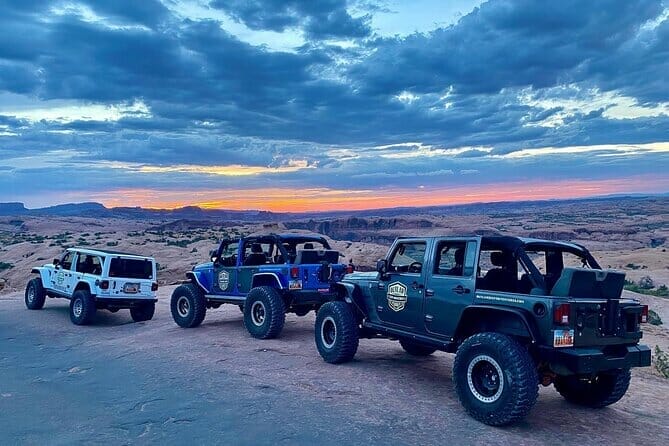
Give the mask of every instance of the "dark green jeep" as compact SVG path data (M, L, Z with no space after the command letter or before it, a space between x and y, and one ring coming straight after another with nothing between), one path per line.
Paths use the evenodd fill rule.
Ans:
M339 299L323 305L317 313L315 339L320 355L329 363L341 363L351 360L357 351L359 338L385 337L398 340L407 353L418 356L431 355L436 349L456 354L453 369L453 382L461 403L472 417L489 425L504 425L519 420L527 414L537 399L539 383L547 386L553 383L558 392L570 402L596 408L617 402L627 391L630 380L630 368L650 365L650 349L638 343L642 336L639 324L647 321L648 308L634 300L621 298L624 280L624 273L603 269L583 246L572 243L510 237L426 237L396 239L385 259L379 260L376 272L347 274L338 284Z

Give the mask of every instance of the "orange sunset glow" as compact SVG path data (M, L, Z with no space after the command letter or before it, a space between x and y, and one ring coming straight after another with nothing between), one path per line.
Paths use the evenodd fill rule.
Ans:
M355 190L338 190L321 188L303 189L290 189L282 188L166 191L151 189L127 189L86 195L108 207L135 206L158 209L172 209L188 206L198 206L205 209L254 210L264 210L276 212L306 212L358 210L400 207L414 207L452 205L487 202L582 198L621 193L648 192L649 179L645 177L632 177L621 179L599 180L571 180L548 182L515 182L489 185L459 186L440 188ZM660 189L669 188L669 179L661 178L653 183ZM80 197L72 196L74 200Z

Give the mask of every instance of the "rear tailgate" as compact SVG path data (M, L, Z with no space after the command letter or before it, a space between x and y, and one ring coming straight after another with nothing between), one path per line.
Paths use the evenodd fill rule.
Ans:
M640 325L643 308L638 302L626 299L597 299L593 300L572 298L567 300L570 308L569 316L569 327L563 328L573 330L573 347L599 346L636 343L642 338L642 334Z

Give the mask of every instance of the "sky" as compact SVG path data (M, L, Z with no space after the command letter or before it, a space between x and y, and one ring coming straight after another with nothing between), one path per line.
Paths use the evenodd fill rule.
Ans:
M664 0L615 1L445 0L117 0L113 1L7 0L0 2L0 202L20 201L32 208L71 202L97 201L109 206L168 208L196 205L208 208L319 211L520 200L572 198L618 194L669 192L669 4Z

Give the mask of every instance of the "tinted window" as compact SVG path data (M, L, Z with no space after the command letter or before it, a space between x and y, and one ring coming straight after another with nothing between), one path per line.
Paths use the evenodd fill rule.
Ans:
M148 260L121 258L111 258L109 276L114 277L137 279L153 279L152 262Z
M445 242L440 242L437 248L437 258L435 264L435 274L441 275L462 276L464 272L465 242L463 241L443 241Z
M390 271L399 272L412 272L417 273L421 272L422 267L424 260L426 248L425 242L413 242L409 243L403 243L399 244L393 254L390 264Z
M77 260L77 264L76 271L79 272L89 274L98 275L102 274L102 261L100 257L91 255L80 254Z
M63 257L61 260L60 264L63 269L65 269L70 270L71 268L75 253L73 252L67 252Z

